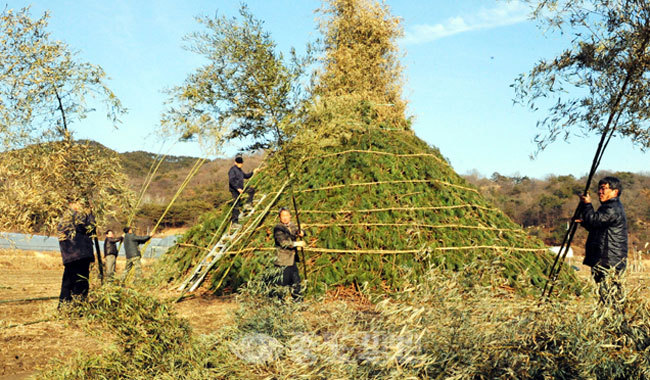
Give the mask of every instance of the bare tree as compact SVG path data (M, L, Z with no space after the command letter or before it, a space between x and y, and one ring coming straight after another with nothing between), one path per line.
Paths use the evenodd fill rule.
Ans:
M650 123L649 83L650 57L647 52L650 38L650 4L642 0L559 0L531 1L535 6L534 16L545 26L572 35L572 45L556 57L539 61L530 72L519 76L514 85L516 92L515 101L527 105L535 111L540 107L548 107L548 114L537 124L543 131L535 138L540 151L559 137L567 139L574 134L615 134L627 137L643 149L650 147Z

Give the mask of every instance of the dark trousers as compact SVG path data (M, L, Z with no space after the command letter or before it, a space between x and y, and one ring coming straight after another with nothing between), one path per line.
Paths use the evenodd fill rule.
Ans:
M243 193L241 197L238 192L231 190L231 194L235 203L233 207L231 218L231 223L238 223L240 213L240 209L243 203ZM252 187L247 187L243 192L248 195L247 203L252 205L255 192L255 189Z
M623 301L623 292L620 277L622 271L607 268L600 265L592 266L592 276L595 282L598 286L597 290L599 298L601 304L618 306L617 305Z
M278 267L282 269L282 277L278 279L277 285L286 286L291 287L291 295L294 300L301 298L301 281L298 268L296 264L292 264L294 265L283 267Z
M59 299L59 303L71 301L73 296L81 299L85 299L88 293L89 288L89 284L88 280L90 263L92 262L92 258L87 258L64 264L64 270Z

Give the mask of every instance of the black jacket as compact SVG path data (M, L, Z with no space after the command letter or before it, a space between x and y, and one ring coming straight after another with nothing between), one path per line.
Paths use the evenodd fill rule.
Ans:
M597 212L591 204L584 204L581 217L582 221L582 226L586 228L589 232L586 245L586 250L584 264L590 266L600 265L606 268L616 267L619 271L625 269L628 249L627 222L625 212L621 203L618 197L609 200L601 204Z
M105 256L112 255L117 256L118 254L116 243L123 241L123 237L117 237L109 238L111 237L106 237L104 241L104 252Z
M132 233L126 233L123 238L124 240L124 244L126 256L127 260L128 259L141 256L138 246L148 241L152 237L148 236L138 236Z
M70 210L62 219L58 226L59 234L59 243L62 259L64 265L79 260L86 259L93 263L94 259L92 237L95 232L95 219L92 213L88 214Z
M230 169L228 173L229 181L229 188L232 194L239 193L237 189L244 189L244 179L250 179L254 172L244 173L243 170L235 165L233 165Z

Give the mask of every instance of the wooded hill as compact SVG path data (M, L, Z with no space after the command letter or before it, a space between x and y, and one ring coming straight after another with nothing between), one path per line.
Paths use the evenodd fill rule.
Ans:
M529 233L539 237L548 245L560 245L566 231L567 222L575 209L578 199L577 194L582 193L586 177L577 178L571 175L552 175L542 179L536 179L525 176L505 176L495 172L490 178L484 178L476 173L464 176L468 181L478 187L483 194L515 221L525 227ZM642 250L647 253L650 247L644 247L650 240L650 173L612 172L601 171L597 174L591 188L591 193L595 208L598 207L597 190L598 179L611 174L622 181L623 189L621 197L627 216L631 250ZM586 237L586 231L580 228L576 237L576 242L573 246L580 251Z

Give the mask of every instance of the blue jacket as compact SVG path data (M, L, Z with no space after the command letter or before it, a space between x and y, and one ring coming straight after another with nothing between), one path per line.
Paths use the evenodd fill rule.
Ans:
M248 173L244 173L243 170L235 165L233 165L230 169L228 173L229 181L229 189L232 194L238 194L238 189L244 189L244 179L249 179L253 174L253 172Z

